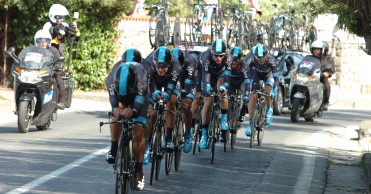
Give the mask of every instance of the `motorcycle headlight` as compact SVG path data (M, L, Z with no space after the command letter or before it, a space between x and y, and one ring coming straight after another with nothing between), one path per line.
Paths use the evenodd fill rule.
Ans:
M34 83L42 81L42 80L39 76L39 71L23 71L18 77L19 80L23 82L32 83Z

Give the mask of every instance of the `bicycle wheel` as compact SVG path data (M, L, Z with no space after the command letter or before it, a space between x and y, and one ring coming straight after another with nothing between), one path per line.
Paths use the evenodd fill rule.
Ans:
M197 144L198 144L200 139L201 139L202 133L202 121L201 117L202 119L201 111L202 113L202 108L203 106L201 105L198 110L197 113L196 121L195 126L194 139L193 150L193 154L194 156L197 148L198 152L202 151L201 150Z
M210 121L208 133L209 133L209 138L208 147L209 147L211 156L210 159L211 164L213 164L214 159L215 155L215 150L216 134L215 128L216 122L214 116L211 117L212 120Z
M120 144L118 148L118 151L116 155L115 171L116 175L116 182L115 193L128 193L128 191L130 184L130 178L129 173L130 173L129 169L131 165L131 161L130 148L128 143L120 140Z
M153 48L155 47L155 43L156 39L155 34L157 21L157 17L155 16L155 12L153 12L150 18L149 23L149 38L150 44Z
M191 27L190 25L191 35L191 43L196 42L198 46L199 44L199 40L198 42L199 37L201 34L201 21L199 19L199 9L194 9L192 16Z
M159 133L156 138L158 139L156 140L158 144L157 146L156 155L157 155L156 160L156 166L155 177L157 181L159 178L160 171L161 167L161 163L163 156L163 142L162 140L164 139L162 133Z
M181 30L180 21L179 17L176 17L174 24L173 31L172 40L172 44L175 45L179 45L181 41Z
M229 141L228 141L230 137L230 130L229 130L225 132L225 136L224 139L225 137L223 144L224 142L224 152L228 151L227 150L227 146Z
M224 27L223 20L223 12L221 8L219 7L217 7L216 10L216 24L215 22L216 26L216 37L219 39L223 39L223 31Z
M177 122L176 133L176 137L177 137L174 143L175 146L176 144L175 154L174 159L175 157L174 162L175 170L178 171L179 169L181 158L182 152L183 136L184 124L182 118L182 112L180 109L177 114L178 114L179 121Z
M258 126L259 118L259 107L256 106L254 112L252 122L253 122L252 125L252 130L250 140L250 148L252 148L255 140L255 136L257 131L256 127Z
M226 39L227 47L230 48L234 47L236 45L236 24L236 18L235 18L233 13L228 17L227 26L227 30ZM234 46L232 46L233 44Z
M165 169L166 175L169 175L171 170L172 164L173 159L174 151L166 151L165 158ZM173 136L172 140L174 143L174 139L177 139Z
M260 106L262 106L260 113L259 124L260 128L259 126L257 137L258 142L258 146L261 146L261 144L263 140L265 128L266 107L265 103L264 103Z
M151 168L150 181L150 185L152 185L153 178L155 173L155 171L157 160L157 147L158 145L156 144L159 144L157 136L158 136L157 133L159 132L155 131L154 135L153 133L153 137L152 140L153 138L151 149Z
M234 102L233 110L232 125L233 128L232 129L230 132L231 138L231 149L235 149L234 148L236 141L237 133L238 129L239 125L238 127L239 114L240 106L238 102Z
M165 27L163 22L161 19L157 21L155 33L155 48L157 48L161 46L165 45L166 39L167 38L165 32Z
M192 37L191 39L192 33L191 35L192 27L191 22L189 18L187 18L184 25L184 34L183 41L185 42L186 46L188 46L192 45Z

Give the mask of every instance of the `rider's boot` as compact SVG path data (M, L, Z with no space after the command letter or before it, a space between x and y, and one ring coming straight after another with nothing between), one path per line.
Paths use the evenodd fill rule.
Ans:
M267 107L266 113L266 117L265 124L267 125L271 125L272 124L272 120L273 110L271 107Z
M208 147L208 135L207 130L206 128L202 128L202 136L200 140L199 147L202 149L207 149Z
M247 127L245 131L245 135L247 136L251 136L252 129L252 125L253 123L251 119L250 119Z

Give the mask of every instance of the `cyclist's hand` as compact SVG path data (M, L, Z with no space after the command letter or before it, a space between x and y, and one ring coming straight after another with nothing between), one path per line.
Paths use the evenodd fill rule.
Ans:
M160 99L161 95L161 91L159 90L155 90L155 92L153 94L153 99L156 101Z
M227 92L227 88L225 84L222 84L219 88L219 92L222 93Z
M210 84L207 84L206 89L206 95L210 95L212 90L212 86L211 88Z
M131 108L126 108L121 111L121 115L126 118L131 118L133 114L133 112Z
M165 102L168 102L170 99L170 97L167 92L162 92L162 95Z
M243 98L243 102L247 103L248 101L249 103L249 99L248 95L245 94Z
M182 88L181 93L181 98L185 98L187 94L184 88L183 90Z

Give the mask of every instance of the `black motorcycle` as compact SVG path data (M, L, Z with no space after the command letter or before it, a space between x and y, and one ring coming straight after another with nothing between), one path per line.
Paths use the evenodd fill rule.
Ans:
M35 46L28 46L19 53L18 58L15 54L15 49L11 47L3 54L14 59L14 62L12 70L12 74L14 77L14 89L15 97L16 113L18 116L18 129L20 133L27 133L29 129L30 125L36 125L37 130L45 130L49 128L51 121L55 121L57 117L58 90L57 83L53 75L53 66L55 62L63 62L64 57L55 58L52 52L47 49Z

